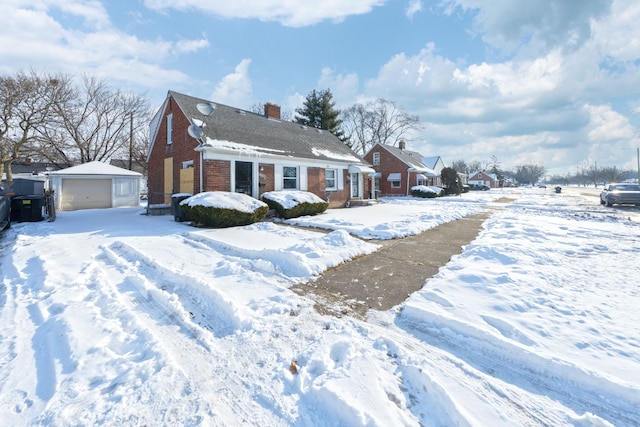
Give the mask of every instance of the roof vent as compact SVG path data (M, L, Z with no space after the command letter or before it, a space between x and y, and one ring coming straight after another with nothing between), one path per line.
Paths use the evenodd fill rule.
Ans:
M307 126L303 125L299 126L302 128L300 129L306 130L307 128Z
M322 130L321 129L317 129L315 130L319 133L322 133Z
M246 112L243 110L237 109L239 110L236 110L238 114L242 115L246 115Z

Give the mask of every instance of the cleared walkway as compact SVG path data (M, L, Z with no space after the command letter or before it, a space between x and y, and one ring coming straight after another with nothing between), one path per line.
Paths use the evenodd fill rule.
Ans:
M470 243L478 234L484 221L488 218L491 212L485 212L465 217L459 220L443 224L418 235L395 240L371 241L384 246L372 254L356 258L327 271L314 282L295 286L290 289L316 301L316 308L320 313L340 316L349 315L363 319L369 309L385 311L401 303L414 292L421 289L427 279L432 277L455 255L461 253L462 247Z

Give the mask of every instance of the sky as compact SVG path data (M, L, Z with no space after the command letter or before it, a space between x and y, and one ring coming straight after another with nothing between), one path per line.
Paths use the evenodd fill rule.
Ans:
M373 206L328 210L322 214L283 221L270 220L240 227L209 229L175 221L172 215L146 216L144 206L59 212L55 221L13 223L0 237L0 420L10 426L90 425L95 426L375 426L520 426L603 427L640 425L640 313L638 309L640 210L630 206L602 207L598 202L598 189L564 188L561 193L541 188L505 189L432 199L404 197L385 198ZM312 283L325 271L351 259L371 255L387 243L401 256L393 239L412 235L480 211L489 213L478 234L404 302L386 311L369 310L364 317L350 315L351 300L326 301L320 296L300 295L290 288L298 283ZM236 205L249 196L232 193L213 204L222 207ZM357 274L356 286L378 287L380 280ZM325 306L324 316L316 311L315 303Z
M115 87L147 94L155 108L160 106L169 89L247 110L265 101L278 104L292 116L312 90L330 89L339 110L380 98L392 101L408 113L420 117L421 128L407 136L407 147L427 157L440 155L447 165L456 160L489 162L494 155L502 169L512 170L523 164L545 165L549 175L576 173L579 167L608 166L637 170L640 117L640 6L635 0L524 0L520 1L442 0L313 0L240 0L229 2L202 0L5 0L0 6L0 73L10 74L20 70L90 74L107 79Z

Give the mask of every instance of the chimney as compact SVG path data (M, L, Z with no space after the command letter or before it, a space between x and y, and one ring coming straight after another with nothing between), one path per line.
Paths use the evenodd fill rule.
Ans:
M398 147L400 150L404 150L405 148L405 141L401 141L403 140L399 141L398 146Z
M31 165L31 158L28 157L24 159L24 165L29 166Z
M280 120L281 118L281 107L278 105L270 103L265 103L264 108L265 116L269 118L272 118Z

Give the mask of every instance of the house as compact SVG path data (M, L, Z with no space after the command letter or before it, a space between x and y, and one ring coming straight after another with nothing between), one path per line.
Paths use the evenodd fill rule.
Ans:
M468 180L468 184L479 185L486 185L492 188L498 188L498 182L497 178L495 174L488 174L482 170L471 175Z
M423 157L422 162L425 166L433 170L436 175L432 185L440 186L442 185L441 174L442 170L446 167L443 160L440 156L433 156L429 157Z
M330 132L281 120L279 106L267 102L263 115L170 91L150 124L150 148L148 156L148 195L150 204L170 203L171 194L180 193L194 194L207 191L228 191L245 193L259 199L264 192L292 189L308 191L328 201L330 207L345 207L352 201L365 199L369 193L367 176L375 171L366 165L357 154Z
M140 173L120 168L102 162L94 161L76 166L49 173L49 188L54 190L54 203L57 210L66 211L83 209L106 208L129 206L137 206L140 202L140 181L142 176Z
M370 177L373 181L371 185L372 191L376 196L396 196L409 195L411 187L418 185L435 185L439 177L434 170L425 165L422 160L423 156L416 152L407 150L404 141L400 141L399 146L395 147L385 144L376 143L364 156L364 161L369 163L376 172Z
M11 163L11 173L14 178L21 177L43 175L54 170L58 170L72 166L69 164L61 164L49 162L40 162L32 161L32 159L27 157L20 161L16 160ZM7 172L5 169L2 177L3 183L7 178Z

